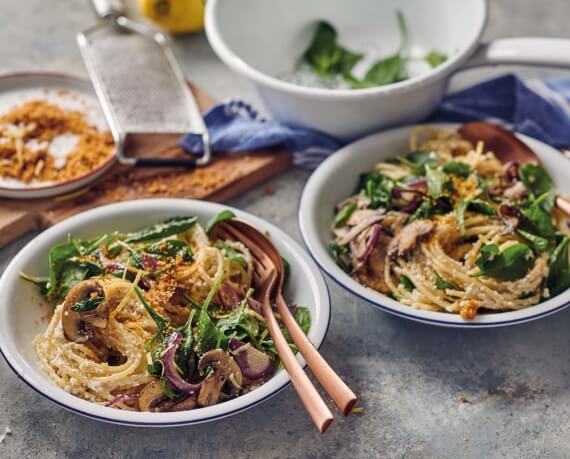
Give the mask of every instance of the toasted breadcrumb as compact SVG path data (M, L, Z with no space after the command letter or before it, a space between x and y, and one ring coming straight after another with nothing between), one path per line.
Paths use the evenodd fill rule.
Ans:
M33 100L16 107L0 117L0 177L15 179L28 183L33 180L56 182L66 181L89 173L108 159L113 151L114 144L110 132L100 132L95 126L88 123L83 113L64 109L42 100ZM72 135L77 137L77 141L60 164L49 152L50 146L57 136Z
M474 300L465 300L460 303L461 306L460 315L463 320L472 320L476 317L478 308L479 308L479 304Z

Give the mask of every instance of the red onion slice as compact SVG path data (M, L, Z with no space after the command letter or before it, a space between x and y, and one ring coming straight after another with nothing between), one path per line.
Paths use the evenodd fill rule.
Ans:
M119 395L110 401L104 404L104 406L108 407L112 407L117 404L120 403L125 403L136 400L140 397L138 393L133 393L135 394L123 394Z
M366 219L362 221L353 227L343 236L337 240L339 245L345 245L355 238L364 230L370 226L385 218L383 209L382 211L378 211L378 214L372 217Z
M149 271L156 271L158 267L158 260L156 257L149 255L143 252L140 256L142 267L144 270Z
M423 194L427 194L428 190L427 183L427 179L424 177L419 177L407 183L408 187Z
M221 285L216 294L217 301L226 309L234 309L240 305L242 298L239 292L226 283Z
M381 233L382 228L380 224L375 224L372 228L364 251L362 255L358 258L360 262L365 262L370 255L376 244Z
M256 380L264 378L270 375L273 370L273 360L266 354L252 347L250 343L247 343L233 351L232 353L244 376L250 380Z
M244 346L246 343L236 338L231 338L229 341L229 346L230 350L235 350L242 346Z
M170 335L167 348L161 360L164 368L165 375L172 386L183 393L192 394L198 391L202 383L194 384L189 383L183 379L176 369L175 356L176 351L182 339L182 336L177 330Z
M251 297L247 298L248 307L252 310L261 315L263 315L263 308L262 304L258 301Z

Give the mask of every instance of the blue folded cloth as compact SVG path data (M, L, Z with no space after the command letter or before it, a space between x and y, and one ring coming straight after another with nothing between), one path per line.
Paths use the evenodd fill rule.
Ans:
M525 82L513 75L505 75L476 85L445 97L436 110L426 121L431 122L463 122L475 120L488 120L501 123L519 132L536 138L558 148L570 146L570 79L533 80ZM343 146L343 142L325 133L310 129L288 126L274 121L261 118L252 106L241 100L232 100L215 106L203 115L209 132L213 152L241 152L276 147L285 147L294 153L294 164L311 169L316 167L330 154ZM186 134L181 141L181 145L187 152L197 155L203 151L202 137L196 134Z

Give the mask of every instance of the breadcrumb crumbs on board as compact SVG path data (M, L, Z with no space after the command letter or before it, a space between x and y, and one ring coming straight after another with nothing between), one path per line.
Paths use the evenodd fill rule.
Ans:
M264 193L264 194L270 196L276 193L276 189L273 185L269 185L265 188Z
M0 117L0 177L15 179L28 183L34 180L56 182L66 181L87 174L106 161L113 152L114 144L110 132L102 132L87 121L84 114L78 111L67 110L42 100L33 100L18 106ZM74 143L61 159L49 154L50 146L62 136L74 136Z

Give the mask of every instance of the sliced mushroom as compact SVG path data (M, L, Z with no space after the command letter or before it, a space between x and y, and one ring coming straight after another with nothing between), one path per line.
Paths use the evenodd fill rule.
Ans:
M243 377L240 368L232 357L226 352L221 349L215 349L205 353L201 358L198 365L198 369L202 374L209 366L213 369L203 381L197 400L198 405L203 406L213 405L219 400L221 391L227 380L233 375L233 379L240 387L243 383Z
M95 293L98 296L104 296L104 290L97 280L87 280L78 283L71 288L63 304L62 321L62 328L67 339L78 343L85 342L89 339L89 328L85 323L83 319L82 314L71 309L74 305L83 299L88 297Z
M396 252L398 256L405 256L411 252L419 241L426 238L434 229L434 224L432 221L425 219L418 219L407 225L403 228L399 235L394 238L391 244L390 253L393 256Z
M154 412L167 411L176 403L168 399L163 389L162 382L158 379L153 379L141 391L138 401L139 411L150 411Z
M265 378L273 371L274 361L266 354L253 347L250 343L246 343L232 352L236 361L240 368L242 373L249 381L253 381Z
M184 411L194 409L197 405L197 396L198 395L194 394L180 401L178 401L171 407L169 411Z
M517 200L524 198L527 194L527 189L523 182L517 181L515 184L508 188L503 192L504 197L508 199Z

